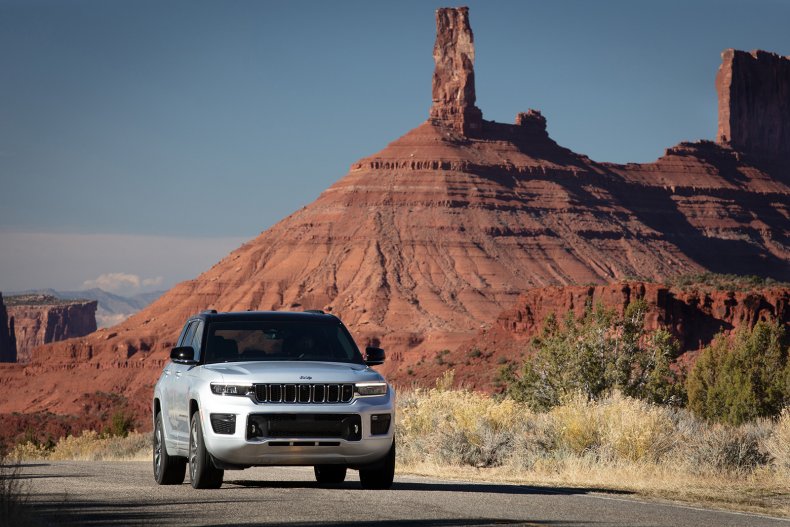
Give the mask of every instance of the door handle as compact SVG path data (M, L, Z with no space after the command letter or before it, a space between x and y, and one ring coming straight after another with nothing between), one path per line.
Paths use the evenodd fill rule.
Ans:
M164 370L163 373L167 376L171 375L170 374L170 371L168 370Z
M179 371L177 373L176 371L176 376L179 377L181 377L182 373L183 372Z

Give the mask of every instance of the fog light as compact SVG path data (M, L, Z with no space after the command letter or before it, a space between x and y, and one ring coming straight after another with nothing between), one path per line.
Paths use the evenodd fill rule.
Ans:
M210 417L213 431L218 434L231 435L235 433L236 417L234 414L211 414Z
M259 437L264 437L264 431L260 424L255 421L250 419L248 422L247 437L249 439Z
M380 435L387 434L388 432L391 420L391 414L373 414L371 417L371 435Z

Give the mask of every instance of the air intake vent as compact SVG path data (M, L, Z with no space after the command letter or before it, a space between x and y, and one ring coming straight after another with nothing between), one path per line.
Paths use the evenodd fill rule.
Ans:
M347 441L360 441L362 436L362 424L360 415L354 414L269 414L249 414L247 425L247 439L258 438L293 439L310 438L343 439ZM280 447L280 442L274 444ZM314 442L308 446L315 446Z
M236 415L232 414L211 414L210 417L213 431L217 434L231 435L235 433L236 419Z
M353 399L354 389L353 384L312 384L303 383L299 384L255 384L256 399L258 403L315 403L319 404L330 403L348 403Z

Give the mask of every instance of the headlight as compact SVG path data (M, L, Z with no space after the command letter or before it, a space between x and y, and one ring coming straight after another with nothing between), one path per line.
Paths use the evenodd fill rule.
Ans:
M233 385L215 384L211 384L211 390L214 394L221 395L249 396L254 394L254 388L249 385Z
M388 385L383 382L373 382L369 383L359 383L355 384L355 391L358 396L373 396L384 395L387 393Z

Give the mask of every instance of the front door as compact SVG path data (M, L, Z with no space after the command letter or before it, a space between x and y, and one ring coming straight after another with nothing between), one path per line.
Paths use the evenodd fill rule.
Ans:
M177 438L183 444L183 448L188 448L190 421L190 388L192 384L191 371L199 367L192 364L175 364L171 382L173 389L174 412L174 424ZM195 320L185 336L185 346L192 346L195 351L195 358L199 360L200 355L204 322Z

